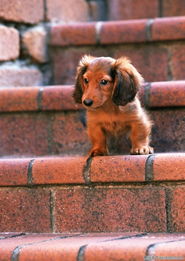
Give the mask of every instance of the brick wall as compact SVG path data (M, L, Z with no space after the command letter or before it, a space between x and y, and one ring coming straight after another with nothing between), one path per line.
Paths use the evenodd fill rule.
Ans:
M49 84L52 82L51 67L47 47L48 28L51 23L58 22L69 22L86 21L91 20L91 17L95 11L90 11L91 7L89 3L85 0L70 0L66 1L56 0L0 0L0 86L21 86Z

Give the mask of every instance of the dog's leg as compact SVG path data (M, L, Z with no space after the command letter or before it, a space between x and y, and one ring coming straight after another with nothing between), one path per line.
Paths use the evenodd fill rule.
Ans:
M91 157L96 156L100 156L107 155L108 153L108 151L106 143L106 137L104 132L101 128L100 126L94 125L90 125L92 126L88 126L88 134L92 144L92 147L90 151L89 152L88 156Z
M145 122L141 120L142 121L137 121L132 124L131 129L130 137L132 145L131 152L131 154L139 154L143 155L147 154L151 154L154 152L152 147L149 146L150 139L151 125L149 121L145 121Z

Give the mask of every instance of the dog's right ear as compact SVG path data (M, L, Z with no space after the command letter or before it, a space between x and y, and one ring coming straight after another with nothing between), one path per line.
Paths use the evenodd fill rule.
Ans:
M82 103L83 87L83 76L87 69L89 64L94 57L86 55L84 56L83 56L79 63L78 67L77 68L76 80L75 84L75 88L73 93L73 97L76 103Z

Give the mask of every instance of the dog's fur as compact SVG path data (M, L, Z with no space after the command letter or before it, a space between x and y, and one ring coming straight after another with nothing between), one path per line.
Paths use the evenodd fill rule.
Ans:
M148 154L153 153L153 148L149 146L151 128L152 124L144 110L141 106L137 94L139 88L143 81L142 77L136 69L127 58L122 57L117 60L109 57L100 57L98 58L86 55L81 60L77 69L77 72L75 88L73 96L76 103L82 103L87 110L87 118L88 134L92 143L92 147L89 153L89 156L107 155L108 151L106 138L108 133L116 135L122 133L125 129L129 130L129 134L132 145L131 154Z

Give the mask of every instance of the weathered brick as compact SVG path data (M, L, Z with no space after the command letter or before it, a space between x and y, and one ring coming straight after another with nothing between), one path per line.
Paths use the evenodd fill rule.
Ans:
M171 71L173 79L176 80L184 79L185 77L184 70L185 72L185 47L184 42L180 42L182 43L176 44L171 48L171 62L170 60L171 66Z
M14 28L1 25L0 26L0 61L5 61L13 59L16 59L19 55L19 32L15 29Z
M145 165L147 157L147 156L110 156L106 157L95 157L92 162L91 167L90 175L92 183L93 182L130 182L145 181Z
M152 40L165 40L184 39L185 37L185 17L172 17L168 18L159 18L155 19L153 24L152 25Z
M123 21L106 22L102 24L102 27L100 31L100 43L103 44L114 44L132 42L142 42L146 41L147 38L146 29L147 20L142 19L144 20Z
M82 121L84 116L80 112L76 113L74 112L70 112L72 113L66 113L56 114L56 115L52 124L52 136L53 134L52 141L51 150L55 153L59 153L66 154L67 151L70 151L72 155L76 154L80 154L81 155L86 154L90 146L88 140L87 134L86 133L86 129L83 125Z
M26 49L26 50L31 57L38 62L43 63L47 61L48 59L47 40L47 33L43 26L38 26L31 29L30 29L23 34L22 39L24 46Z
M64 1L58 0L47 0L46 5L47 3L47 19L51 21L62 21L69 22L88 21L89 19L88 9L88 5L86 1L84 0L77 0L79 1L73 0Z
M55 192L55 211L54 209L56 231L65 231L72 232L76 231L87 232L103 232L110 231L114 232L119 231L156 231L164 231L166 227L165 200L165 194L163 188L134 188L130 189L117 187L111 188L98 187L96 188L92 187L88 188L76 188L57 189Z
M8 0L10 1L5 0L1 0L0 11L0 18L5 20L19 22L30 23L32 24L37 23L42 20L43 20L44 14L44 1L40 0L31 0L33 1L25 0Z
M27 185L27 180L28 168L30 160L31 159L1 159L0 162L0 185L3 186L10 186L23 185Z
M0 202L1 210L0 217L1 221L0 228L1 231L11 231L44 232L50 232L50 193L41 189L34 189L28 190L30 189L17 188L19 189L0 189Z
M0 155L4 156L7 155L42 155L48 153L48 120L49 122L48 116L39 114L24 113L18 114L19 113L13 114L5 114L1 115L0 120L1 137L0 138Z
M117 0L111 1L113 0L108 0L108 16L109 20L122 20L133 19L150 18L157 17L158 15L158 10L159 4L157 0L150 1L146 0L142 0L142 5L140 0L130 0L129 2L126 0Z
M0 66L0 86L2 87L19 86L17 87L24 86L37 86L42 84L42 75L41 73L36 67L32 66L31 67L21 66L17 63L15 64L11 63L13 64L7 64Z
M181 232L185 231L185 186L180 186L180 185L173 189L171 191L171 202L170 206L171 224L171 230L175 232Z
M163 0L162 3L162 16L166 17L167 16L184 16L185 12L184 13L185 7L185 1L181 0Z
M35 160L32 169L32 175L33 183L36 184L57 184L80 183L84 183L83 174L83 169L85 165L86 161L86 159L82 157L70 157L46 158L48 157L41 159L43 158L37 159Z

